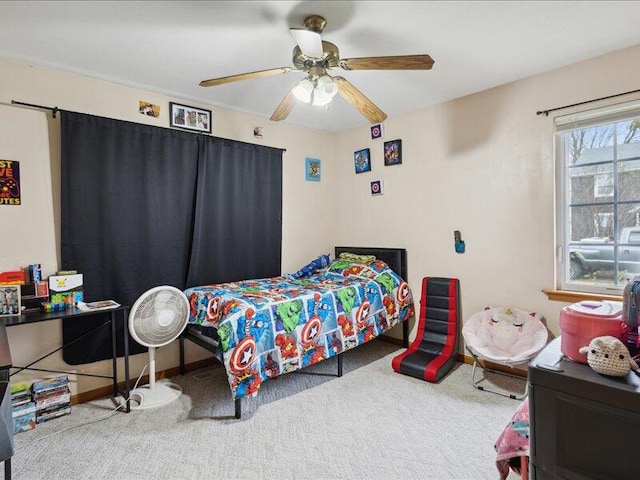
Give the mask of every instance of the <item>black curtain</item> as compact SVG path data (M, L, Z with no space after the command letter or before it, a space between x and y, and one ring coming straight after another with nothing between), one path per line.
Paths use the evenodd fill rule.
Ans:
M276 275L280 272L281 242L282 150L185 132L70 112L62 112L62 176L61 231L62 269L73 269L84 275L85 301L112 299L129 306L146 290L158 285L171 285L183 290L188 285ZM85 341L63 348L63 360L73 365L111 358L109 330L103 329ZM98 316L82 319L63 321L63 340L65 344L105 321ZM131 339L132 354L147 350ZM122 355L122 345L119 341L117 354Z
M199 164L193 243L187 286L191 286L252 278L261 278L279 275L281 267L282 151L256 145L205 136Z

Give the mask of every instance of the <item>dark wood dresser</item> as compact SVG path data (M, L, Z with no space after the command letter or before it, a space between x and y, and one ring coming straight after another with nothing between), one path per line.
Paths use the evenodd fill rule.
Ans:
M640 374L631 371L626 377L609 377L598 374L588 366L565 359L560 350L560 338L555 338L529 363L529 402L531 431L530 448L530 479L625 480L640 478L640 462L637 457L640 452Z

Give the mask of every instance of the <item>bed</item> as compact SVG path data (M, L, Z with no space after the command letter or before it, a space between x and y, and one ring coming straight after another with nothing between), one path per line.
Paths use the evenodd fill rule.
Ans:
M184 341L188 340L210 351L225 366L232 396L235 401L235 418L241 417L241 398L257 394L263 382L331 358L337 357L338 376L342 376L342 353L377 337L399 324L403 324L403 345L408 346L408 320L414 316L415 311L412 293L405 279L407 274L406 250L397 248L335 247L335 258L319 267L298 272L299 279L291 275L192 287L185 290L190 306L189 323L180 338L180 368L184 375Z

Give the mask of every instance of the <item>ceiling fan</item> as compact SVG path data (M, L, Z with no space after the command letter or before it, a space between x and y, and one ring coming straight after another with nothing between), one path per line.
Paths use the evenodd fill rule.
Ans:
M342 76L331 76L327 72L337 67L347 70L430 70L435 61L427 54L415 55L372 57L340 59L338 47L332 43L322 40L321 35L327 23L323 16L311 15L304 20L305 28L290 28L297 45L293 50L293 67L282 67L200 81L200 86L206 87L215 86L247 79L259 78L297 71L305 72L307 76L290 90L271 116L272 121L284 120L292 110L295 98L307 103L318 106L327 105L337 92L371 123L381 123L388 116L352 84Z

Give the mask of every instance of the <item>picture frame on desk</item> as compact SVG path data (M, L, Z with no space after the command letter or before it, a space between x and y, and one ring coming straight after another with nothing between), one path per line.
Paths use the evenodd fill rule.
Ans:
M13 316L21 314L21 300L20 285L0 285L0 317Z

